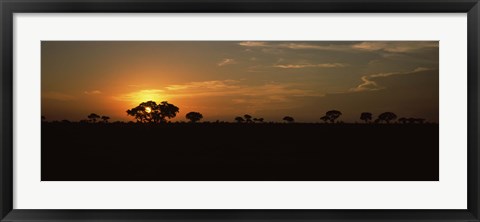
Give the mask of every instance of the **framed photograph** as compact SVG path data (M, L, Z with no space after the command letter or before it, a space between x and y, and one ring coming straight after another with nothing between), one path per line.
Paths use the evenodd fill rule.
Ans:
M174 221L303 221L479 221L478 122L479 5L477 0L457 1L307 1L134 1L17 1L1 0L1 81L1 221Z

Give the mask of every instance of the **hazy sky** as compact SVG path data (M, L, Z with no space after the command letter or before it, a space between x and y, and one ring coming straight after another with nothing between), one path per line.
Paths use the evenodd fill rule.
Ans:
M286 115L293 116L297 122L319 122L326 111L333 109L340 110L344 115L339 119L348 122L359 121L360 113L366 111L374 113L374 118L382 112L389 111L396 113L398 117L420 117L432 122L438 122L439 100L438 42L411 42L404 41L382 42L347 42L343 41L325 42L236 41L132 41L128 42L110 41L42 41L42 114L49 120L84 120L90 112L109 116L114 120L133 120L125 111L145 101L152 100L157 102L166 101L180 107L180 112L175 120L184 121L186 112L195 111L202 113L205 120L217 120L233 121L234 117L249 114L255 117L262 117L267 121L280 121Z

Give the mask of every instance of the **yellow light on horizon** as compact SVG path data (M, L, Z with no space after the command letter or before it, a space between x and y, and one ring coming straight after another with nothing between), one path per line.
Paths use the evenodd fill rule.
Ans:
M159 93L148 93L142 92L144 93L138 93L133 100L137 103L145 102L149 101L153 101L158 102L157 100L162 97Z
M166 101L168 98L168 96L164 94L164 90L152 89L149 89L145 90L141 90L128 93L115 97L116 100L129 102L129 106L135 106L143 102L152 101L158 103L162 101Z
M150 112L152 111L150 107L145 107L145 111L148 113L152 113Z

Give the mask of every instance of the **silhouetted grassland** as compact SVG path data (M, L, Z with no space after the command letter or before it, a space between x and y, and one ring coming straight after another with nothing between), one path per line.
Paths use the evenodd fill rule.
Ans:
M259 124L209 123L131 124L121 123L100 124L76 123L51 123L43 122L42 127L42 180L59 181L107 181L116 180L131 181L135 180L148 181L208 181L332 181L434 181L439 179L439 139L438 124L351 124L263 123Z

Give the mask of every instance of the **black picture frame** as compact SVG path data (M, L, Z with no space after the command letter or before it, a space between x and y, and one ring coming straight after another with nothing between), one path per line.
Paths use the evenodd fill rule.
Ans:
M72 0L0 0L1 18L1 36L0 47L2 51L0 63L1 70L0 87L1 110L0 129L1 134L0 171L0 215L1 221L445 221L480 221L479 163L479 102L479 44L480 6L478 0L338 0L177 0ZM464 210L21 210L13 209L13 104L13 13L85 13L151 13L155 12L168 13L180 12L199 13L293 13L305 13L309 12L334 13L455 13L468 13L468 209Z

